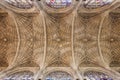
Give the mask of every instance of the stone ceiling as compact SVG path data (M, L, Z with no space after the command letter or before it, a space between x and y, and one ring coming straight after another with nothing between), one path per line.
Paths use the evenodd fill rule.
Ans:
M0 12L0 65L1 69L0 70L4 73L8 70L14 69L18 67L39 67L38 71L43 71L45 68L50 67L70 67L74 69L74 70L78 70L79 68L96 67L107 68L114 72L114 70L110 69L116 67L120 70L120 7L119 9L120 4L117 0L111 6L107 6L106 10L98 9L93 10L93 12L89 12L85 9L81 9L81 7L77 6L78 7L69 10L67 14L66 9L64 12L56 13L53 16L54 11L50 12L46 12L47 9L43 6L43 8L40 7L39 4L44 5L40 3L42 2L37 3L33 4L38 6L33 9L30 9L34 7L32 7L29 9L16 9L11 7L4 1L0 2L1 7ZM79 2L74 4L79 5ZM6 7L9 6L10 8Z

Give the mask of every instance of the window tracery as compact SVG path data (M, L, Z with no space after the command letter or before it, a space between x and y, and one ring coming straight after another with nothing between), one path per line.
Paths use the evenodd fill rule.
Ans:
M53 72L47 75L45 79L46 80L73 80L71 76L71 75L68 74L68 73L60 71L55 71L57 72Z
M112 3L114 1L112 0L85 0L83 1L84 7L89 8L96 8L104 6Z
M5 0L7 3L18 8L27 9L34 7L33 6L33 2L30 0Z
M46 4L50 7L59 9L60 8L65 8L71 5L72 4L72 0L46 0Z
M5 77L3 80L34 80L32 76L34 75L30 72L17 72L19 73L15 73L11 75Z
M111 77L106 74L100 72L96 72L90 71L88 73L87 71L84 75L87 80L113 80Z

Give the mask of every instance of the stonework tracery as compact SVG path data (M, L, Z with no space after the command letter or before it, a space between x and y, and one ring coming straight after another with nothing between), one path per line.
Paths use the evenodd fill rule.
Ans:
M32 0L1 0L0 5L0 79L7 77L7 75L17 75L21 70L23 75L25 71L29 71L28 74L32 72L32 79L36 80L40 79L45 80L45 74L52 72L59 71L63 71L70 74L72 76L72 80L78 79L83 80L86 76L88 71L93 71L92 74L100 73L101 74L105 74L114 80L120 80L120 46L120 4L119 0L112 1L110 0L110 4L104 4L107 6L97 6L93 9L90 5L94 0L86 7L82 4L85 2L81 0L79 1L72 0L72 5L59 9L47 6L43 0L40 1L36 0L30 1ZM59 0L56 0L57 4L59 3ZM16 79L20 78L19 75ZM103 1L108 1L106 0L100 0Z

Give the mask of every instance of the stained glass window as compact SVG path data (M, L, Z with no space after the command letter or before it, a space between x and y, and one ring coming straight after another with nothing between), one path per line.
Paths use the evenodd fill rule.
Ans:
M113 0L84 0L83 2L85 7L88 8L96 8L101 7L105 5L109 4L113 2Z
M84 75L87 80L113 80L111 77L106 74L100 72L96 72L90 71L91 72L86 72Z
M55 71L57 72L53 72L51 73L46 76L45 80L73 80L73 78L71 77L72 76L68 74L68 73L60 71Z
M55 8L64 8L70 6L72 2L72 0L46 0L46 4L50 7Z
M20 72L7 76L3 79L1 80L33 80L32 75L33 77L33 73L29 72Z
M33 2L30 0L5 0L7 3L18 8L27 9L34 7L33 6Z

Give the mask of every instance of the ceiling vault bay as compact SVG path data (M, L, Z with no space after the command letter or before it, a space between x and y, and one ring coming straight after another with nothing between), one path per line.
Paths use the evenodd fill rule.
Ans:
M33 72L38 76L34 76L37 77L45 72L48 67L70 67L74 72L78 71L77 74L79 73L81 69L86 68L84 69L92 68L96 67L104 69L110 74L115 73L112 75L116 77L120 76L120 74L116 71L120 69L120 15L120 4L118 0L116 0L112 6L111 5L107 11L103 10L103 12L99 11L99 9L95 11L88 12L87 10L82 9L78 6L82 3L78 3L76 9L72 11L69 11L72 13L66 14L68 15L63 17L59 16L55 16L59 14L57 14L54 16L51 14L54 12L48 12L44 11L41 7L39 12L38 8L38 6L31 7L31 8L26 10L17 8L8 7L8 5L6 5L5 1L0 2L0 41L0 78L9 73L17 70L18 69L25 71L23 70L29 70ZM64 13L60 15L64 15L66 13Z

